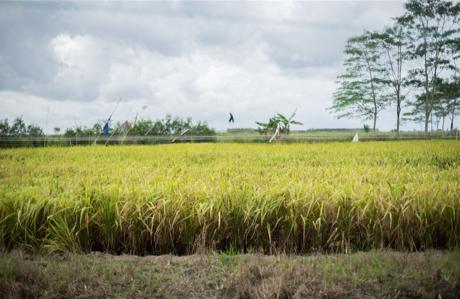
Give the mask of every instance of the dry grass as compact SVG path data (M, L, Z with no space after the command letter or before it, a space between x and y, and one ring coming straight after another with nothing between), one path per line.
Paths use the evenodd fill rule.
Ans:
M230 256L223 254L196 255L179 257L175 256L113 256L105 254L78 255L74 254L37 256L17 251L0 255L0 293L6 298L160 298L329 298L454 298L460 293L460 252L429 251L422 253L403 253L384 251L375 251L345 255L279 256L245 255Z

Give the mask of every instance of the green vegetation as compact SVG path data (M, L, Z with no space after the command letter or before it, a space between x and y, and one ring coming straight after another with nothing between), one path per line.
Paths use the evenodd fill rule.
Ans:
M166 253L185 254L205 249L247 251L307 253L312 251L345 252L383 248L410 250L433 248L454 248L460 245L460 143L453 141L409 141L400 142L345 144L341 143L276 145L258 144L187 144L155 146L44 148L0 150L0 239L6 248L20 247L54 252L71 251L101 251L115 253L156 254Z
M151 120L145 119L130 121L118 122L110 132L110 134L117 135L146 136L170 136L179 135L187 130L188 135L201 136L211 136L216 134L215 129L209 128L206 122L199 121L195 123L191 118L187 118L173 117L168 115L163 119ZM66 137L89 136L95 136L100 135L102 131L103 123L95 123L92 128L82 127L68 128L63 135Z
M7 119L0 120L0 137L34 137L45 136L41 128L35 125L31 124L27 125L21 117L17 117L11 123L11 125Z
M292 115L288 117L278 113L270 118L267 123L255 122L260 127L256 130L261 134L272 133L278 131L278 133L285 133L289 134L291 125L303 125L303 123L299 121L293 119L296 114L296 109Z

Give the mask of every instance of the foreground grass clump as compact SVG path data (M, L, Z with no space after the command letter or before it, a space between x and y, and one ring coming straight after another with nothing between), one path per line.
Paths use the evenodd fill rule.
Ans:
M416 250L430 248L452 248L460 246L460 141L412 141L408 142L389 142L272 145L262 144L187 144L152 146L47 148L0 150L0 240L7 249L17 247L55 251L104 251L114 253L156 254L163 253L186 254L205 249L225 250L232 249L239 252L263 251L268 253L283 252L303 253L314 251L343 252L376 248L391 248L403 250Z

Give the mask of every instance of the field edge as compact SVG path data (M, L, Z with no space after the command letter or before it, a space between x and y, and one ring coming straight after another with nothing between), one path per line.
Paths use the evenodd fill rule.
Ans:
M460 250L445 251L433 250L412 253L380 250L335 255L315 254L303 256L297 255L261 255L257 254L233 255L216 252L186 256L161 255L144 257L128 255L116 256L104 253L78 254L69 253L58 255L29 254L19 250L0 253L0 293L5 294L7 298L27 298L48 297L55 298L90 297L94 298L111 297L149 298L154 297L180 297L259 298L263 297L304 298L364 298L382 297L455 298L460 294Z

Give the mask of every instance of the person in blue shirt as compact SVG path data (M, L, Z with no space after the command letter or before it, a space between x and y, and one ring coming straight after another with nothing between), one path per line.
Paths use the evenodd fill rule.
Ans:
M103 135L107 135L105 136L109 135L109 125L108 121L107 121L104 126L103 129Z

